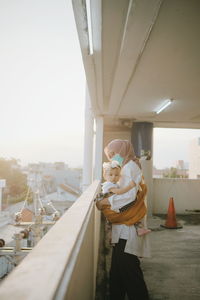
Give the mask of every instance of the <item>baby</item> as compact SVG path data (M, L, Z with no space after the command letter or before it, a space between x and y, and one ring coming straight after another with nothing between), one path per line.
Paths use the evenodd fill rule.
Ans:
M129 185L123 188L119 188L118 182L120 178L121 167L117 161L113 161L111 162L104 162L103 165L103 176L106 181L102 184L102 191L104 195L104 197L106 193L117 194L119 195L127 192L132 188L136 186L136 185L132 180L131 183Z
M117 194L119 195L127 192L131 189L135 187L136 185L134 181L131 181L126 187L122 188L120 188L117 182L119 181L120 177L121 168L118 162L117 161L113 161L111 162L107 162L103 163L103 176L106 181L102 184L102 192L103 193L99 194L99 199L97 196L97 201L103 199L104 197L108 197L112 195L113 194ZM143 223L141 219L138 223L134 224L136 228L137 234L140 236L144 235L152 231L150 230L145 228ZM130 207L130 205L127 205L120 209L120 212L124 211ZM132 201L131 205L133 205Z

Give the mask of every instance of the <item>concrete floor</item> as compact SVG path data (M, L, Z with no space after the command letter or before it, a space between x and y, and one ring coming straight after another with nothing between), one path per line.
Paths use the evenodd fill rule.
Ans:
M141 263L145 279L150 295L151 300L200 300L200 214L193 215L188 215L178 216L177 220L183 225L183 229L164 229L160 228L160 224L164 224L163 216L151 218L148 223L149 227L153 229L151 236L151 245L152 257L147 259L142 259Z
M177 216L177 220L184 227L181 229L165 229L159 226L160 224L164 224L166 216L155 216L148 220L148 227L152 228L152 233L150 234L151 248L151 258L141 259L141 266L144 273L144 277L150 294L150 300L200 300L200 214L194 214L192 215L187 215ZM102 218L102 233L100 247L100 257L98 269L96 297L95 300L109 300L108 282L111 254L111 248L109 240L110 225L106 224Z

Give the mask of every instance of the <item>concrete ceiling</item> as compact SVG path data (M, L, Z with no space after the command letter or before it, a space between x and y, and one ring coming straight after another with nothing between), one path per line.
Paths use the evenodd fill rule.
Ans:
M88 38L86 9L83 0L73 0L74 11L88 84L94 114L106 115L106 119L128 119L136 121L151 121L158 127L169 127L200 128L200 7L200 0L115 0L91 0L92 33L94 54L88 55L89 42ZM172 105L158 115L155 112L167 98L174 99Z

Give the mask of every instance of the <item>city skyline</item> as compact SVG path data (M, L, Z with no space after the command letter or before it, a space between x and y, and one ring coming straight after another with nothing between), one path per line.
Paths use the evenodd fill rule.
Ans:
M153 156L153 165L158 169L163 169L171 167L175 167L178 160L182 160L187 163L189 162L189 146L193 139L200 137L200 129L183 129L161 128L154 128ZM20 160L22 167L30 163L37 163L41 162L50 163L61 161L65 162L69 167L76 168L82 167L83 151L81 153L80 159L74 159L74 163L66 158L67 157L66 153L72 154L73 150L69 152L69 149L61 148L59 153L55 155L51 151L48 157L44 152L44 155L41 151L37 151L38 159L36 155L34 158L35 153L31 151L30 160L22 159L12 153L12 155L2 155L2 152L0 152L0 157L8 158L15 158ZM83 147L83 142L72 146L74 146L75 151L79 151L81 145L83 149ZM82 133L82 140L83 138L83 131Z

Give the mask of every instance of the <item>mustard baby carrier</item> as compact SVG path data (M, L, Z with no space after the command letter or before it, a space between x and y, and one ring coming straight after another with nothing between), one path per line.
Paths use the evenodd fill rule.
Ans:
M107 220L113 224L124 224L129 226L135 224L141 220L146 214L147 213L147 209L144 201L147 193L147 187L145 183L143 178L141 182L140 182L138 191L136 197L136 199L128 205L127 206L124 210L122 206L121 212L116 212L110 209L110 205L103 205L101 210L106 218L107 218Z

